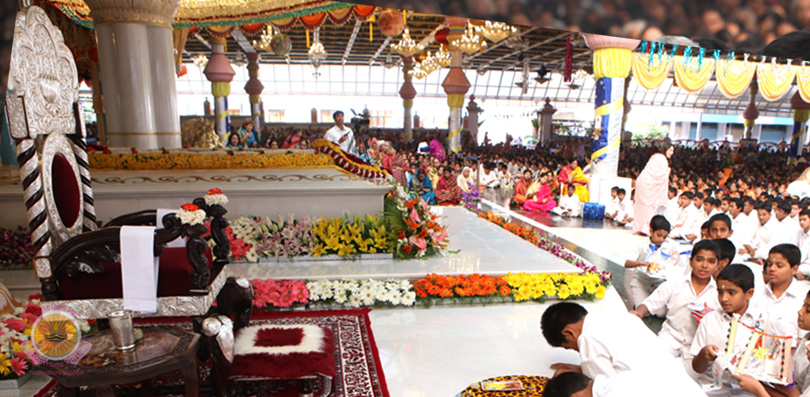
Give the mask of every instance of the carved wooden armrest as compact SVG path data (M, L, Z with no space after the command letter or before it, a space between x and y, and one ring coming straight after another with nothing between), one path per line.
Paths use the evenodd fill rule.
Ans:
M127 214L116 217L107 223L104 227L121 226L156 226L156 220L157 212L154 208Z
M196 198L193 203L205 211L207 216L211 219L210 226L211 236L215 243L213 248L214 260L214 271L217 275L225 265L229 263L228 258L230 254L230 244L225 230L229 225L228 221L223 216L228 213L224 207L218 204L208 206L203 198Z

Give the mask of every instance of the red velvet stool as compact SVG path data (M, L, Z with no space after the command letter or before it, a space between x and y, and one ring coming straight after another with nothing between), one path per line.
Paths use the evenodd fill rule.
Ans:
M336 376L333 335L329 329L313 325L303 324L292 325L255 325L242 328L235 337L234 348L234 359L229 372L229 380L234 381L259 380L301 380L299 392L299 396L312 396L312 380L320 376L324 377L323 397L331 393L331 381Z

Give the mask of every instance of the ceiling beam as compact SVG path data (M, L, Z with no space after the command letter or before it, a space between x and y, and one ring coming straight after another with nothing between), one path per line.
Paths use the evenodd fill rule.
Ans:
M393 37L387 37L386 39L379 48L369 61L369 65L373 64L378 56L380 55L393 39Z
M231 34L231 35L237 43L242 49L244 53L255 53L256 51L251 44L244 35L238 27Z
M347 61L358 35L363 22L358 20L356 22L346 48L342 60L342 64L345 65Z
M467 58L470 60L472 60L479 56L486 54L488 52L505 44L508 38L488 47L486 50L474 54ZM538 29L538 27L533 27L523 32L515 33L521 38L526 35Z
M440 30L446 27L447 25L446 21L437 26L435 29L420 41L419 44L422 48L426 48L435 41L435 34Z
M572 34L571 32L566 32L561 34L545 40L535 43L524 49L514 51L511 53L495 59L488 62L484 67L486 68L490 67L494 63L503 60L516 55L522 52L526 52L534 48L544 45Z
M211 44L202 37L201 37L199 33L194 33L194 35L193 36L201 43L210 50L212 49L212 48Z

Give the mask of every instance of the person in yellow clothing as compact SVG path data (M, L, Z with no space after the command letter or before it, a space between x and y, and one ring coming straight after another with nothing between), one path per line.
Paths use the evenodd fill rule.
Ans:
M567 185L575 185L575 193L579 198L581 202L589 202L589 193L587 187L589 181L578 164L578 159L572 159L561 169L557 179L559 183L562 195L567 195Z

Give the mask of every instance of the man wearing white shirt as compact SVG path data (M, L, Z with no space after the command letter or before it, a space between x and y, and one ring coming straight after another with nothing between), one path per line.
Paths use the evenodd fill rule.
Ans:
M695 229L700 227L702 223L697 223L699 216L699 210L692 204L694 196L692 192L687 191L681 194L678 202L681 209L680 215L674 228L670 234L670 237L675 238L681 238L693 233Z
M543 391L543 397L645 397L649 396L664 397L705 397L706 395L695 382L672 382L668 375L653 368L644 370L627 372L611 376L598 375L593 379L579 373L563 373L548 381Z
M352 130L344 125L344 113L338 110L334 112L333 117L336 125L326 131L324 138L329 141L337 145L345 152L353 154L356 154L355 141L354 135Z
M580 202L579 197L574 193L575 189L575 185L569 185L567 191L567 195L564 195L560 200L559 206L558 206L551 210L551 212L560 216L573 217L579 216L579 212Z
M736 247L742 247L746 244L750 244L753 238L753 229L751 224L749 218L742 213L743 207L742 199L736 198L731 198L729 201L729 212L728 214L732 221L732 226L733 234L730 238Z
M754 232L754 236L750 244L744 245L739 252L748 255L755 260L757 259L762 260L767 259L767 251L772 246L771 241L773 237L780 225L776 218L771 215L771 205L767 203L760 203L756 208L758 219L758 223Z
M810 210L802 210L799 215L799 220L800 228L796 233L793 244L800 248L801 255L801 265L810 264Z
M492 188L496 188L500 187L500 181L497 173L494 169L494 164L488 162L483 168L482 174L480 175L479 186L481 189Z
M676 188L670 187L668 191L668 197L666 213L664 214L666 218L671 224L675 225L680 215L682 209L678 203L679 201L678 192Z

